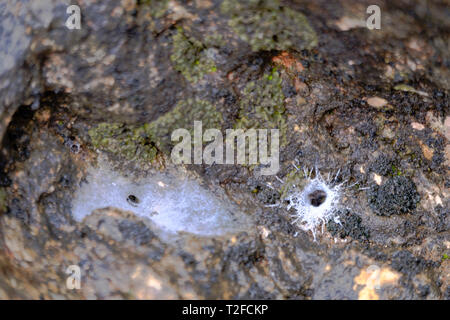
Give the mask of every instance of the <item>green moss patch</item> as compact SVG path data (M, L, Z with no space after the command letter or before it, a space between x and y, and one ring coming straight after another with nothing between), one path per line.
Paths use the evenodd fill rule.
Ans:
M163 115L153 122L142 125L128 125L116 123L102 123L88 131L94 148L113 154L127 160L152 162L158 154L159 150L169 155L173 144L171 141L171 135L174 130L183 128L189 130L193 136L194 121L202 121L203 130L210 128L216 128L220 130L223 122L222 114L217 111L215 106L206 101L197 99L187 99L179 102L174 109Z
M167 10L169 1L167 0L139 0L138 2L139 4L149 6L152 17L156 18L158 19L163 17Z
M281 77L275 68L270 73L266 74L260 79L256 81L249 82L244 89L242 93L242 98L240 104L240 109L235 127L237 129L248 129L252 128L259 129L280 129L280 146L285 146L287 142L286 132L287 130L286 117L284 105L284 95L281 86Z
M5 188L0 188L0 212L6 212L7 208L6 202L7 200L7 196Z
M147 161L151 162L156 158L158 151L154 144L154 140L148 129L148 125L138 126L133 126L115 123L102 123L88 131L93 145L97 149L98 149L108 152L127 160L142 161Z
M311 49L317 45L317 36L314 30L310 25L306 17L301 13L280 5L279 1L275 0L224 0L221 6L221 11L230 17L229 24L236 33L245 41L251 45L253 51L266 50L286 50L291 48L299 50L304 49Z
M191 82L196 82L202 78L206 73L213 72L217 70L213 60L207 56L206 47L203 43L191 37L187 37L180 27L177 32L173 37L173 46L172 53L170 57L171 60L174 64L176 70L182 73L187 80Z
M198 99L187 99L179 102L174 109L160 117L155 121L149 124L149 130L152 135L156 137L157 147L167 153L173 144L171 141L171 135L174 130L181 128L188 129L193 137L194 121L202 121L203 131L212 128L221 129L223 121L223 118L221 113L217 111L216 107L207 101Z

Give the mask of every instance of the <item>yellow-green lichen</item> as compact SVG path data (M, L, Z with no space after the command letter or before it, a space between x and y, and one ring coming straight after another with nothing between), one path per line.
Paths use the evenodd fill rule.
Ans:
M167 10L169 1L167 0L140 0L139 2L140 4L149 6L151 14L151 16L158 19L163 17Z
M171 135L174 130L183 128L189 130L193 137L194 121L201 121L203 130L212 128L221 129L223 121L223 118L221 113L217 111L216 107L207 101L198 99L189 99L178 102L174 109L158 118L158 119L149 124L148 129L151 134L156 137L156 141L157 147L167 153L173 144L171 141Z
M260 79L256 81L249 82L243 90L238 117L235 126L236 129L248 129L252 128L259 129L278 129L280 133L280 146L285 146L287 142L286 132L287 130L286 117L284 105L284 97L281 86L281 77L275 68L270 73L266 74Z
M172 53L170 57L171 61L173 62L176 70L182 73L187 80L191 82L197 82L207 73L216 71L216 67L214 61L208 57L206 46L200 41L192 37L187 37L181 27L177 32L173 37L173 46Z
M151 162L157 157L159 150L170 155L171 146L173 146L171 139L172 132L177 129L188 129L193 136L194 121L202 121L202 129L216 128L220 130L223 122L222 114L217 111L215 106L206 101L197 99L187 99L179 102L173 109L152 122L141 125L129 125L117 123L101 123L88 131L94 148L113 154L127 160Z
M397 167L395 165L391 165L392 175L393 176L398 176L402 175L402 171Z
M291 48L299 50L304 49L311 49L317 45L317 36L314 30L310 25L306 17L301 13L283 6L276 0L224 0L221 6L221 11L230 17L229 24L236 33L245 41L251 45L253 51L266 50L286 50Z
M213 32L213 33L206 35L203 41L202 41L205 46L209 48L212 47L222 47L226 45L226 41L225 41L223 36L220 34L216 32Z
M299 190L302 191L308 182L308 180L303 171L298 171L297 169L293 169L284 177L283 178L284 182L279 191L280 193L281 198L283 199L287 197L289 192L291 192L293 188L295 188Z
M154 144L153 139L148 129L148 125L134 126L116 123L101 123L88 131L93 145L96 148L113 154L127 160L152 162L156 158L158 151Z
M6 212L7 208L6 201L7 203L7 196L5 188L0 188L0 212Z

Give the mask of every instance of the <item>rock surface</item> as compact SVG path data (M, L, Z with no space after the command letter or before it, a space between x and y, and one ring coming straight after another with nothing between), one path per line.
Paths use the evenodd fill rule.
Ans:
M70 30L64 26L69 1L4 1L0 3L0 134L2 138L0 160L0 298L65 299L155 299L450 299L449 173L449 23L445 1L378 1L383 16L380 31L363 28L369 1L356 2L306 1L163 0L81 1L82 29ZM294 222L289 211L282 205L285 186L274 176L258 177L255 166L227 165L187 165L182 169L215 194L225 194L251 223L243 229L207 236L184 232L164 237L152 220L120 208L100 207L81 221L73 219L73 197L88 179L88 171L106 157L116 172L132 180L181 169L170 162L171 131L189 126L194 119L224 131L231 128L279 128L281 133L280 170L276 176L286 183L291 183L293 165L319 169L322 175L336 175L337 182L357 183L343 193L340 211L341 223L327 220L315 239ZM73 264L81 268L81 290L71 290L66 286L67 268Z

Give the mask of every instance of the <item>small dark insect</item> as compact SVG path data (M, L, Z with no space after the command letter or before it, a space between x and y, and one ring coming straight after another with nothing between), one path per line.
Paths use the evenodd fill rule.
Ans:
M131 194L127 198L127 202L131 205L135 207L137 207L140 201L136 196Z
M322 190L319 189L314 191L308 195L311 205L317 207L321 205L321 204L325 202L327 194Z

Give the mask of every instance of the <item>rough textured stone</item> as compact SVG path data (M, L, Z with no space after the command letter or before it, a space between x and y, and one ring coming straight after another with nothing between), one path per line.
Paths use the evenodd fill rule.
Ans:
M68 30L64 25L68 1L6 1L0 3L0 288L0 298L55 299L59 298L182 299L449 299L449 227L448 164L445 160L448 137L444 121L448 118L448 20L444 1L412 2L379 1L383 17L382 29L370 31L357 26L343 31L338 22L364 20L368 2L298 1L81 1L82 30ZM154 171L178 170L203 183L216 194L225 194L251 222L243 231L205 237L186 232L166 238L152 221L118 208L99 208L79 223L72 218L71 201L79 186L86 182L87 167L95 165L100 157L108 158L119 173L130 177L151 176ZM168 140L173 128L190 125L193 120L202 120L221 130L262 126L282 129L284 142L280 151L280 170L276 176L258 177L253 166L225 165L189 165L175 168L168 157L172 146ZM325 178L329 173L335 183L357 183L342 194L341 225L335 222L312 235L299 229L284 206L277 206L293 172L292 164L309 169L317 167ZM66 268L71 265L81 266L82 290L69 290L66 286ZM383 280L378 290L369 283L371 266L378 266ZM389 103L381 107L370 107L367 97L381 97ZM373 173L380 175L381 186L373 186ZM421 131L411 123L421 123Z

